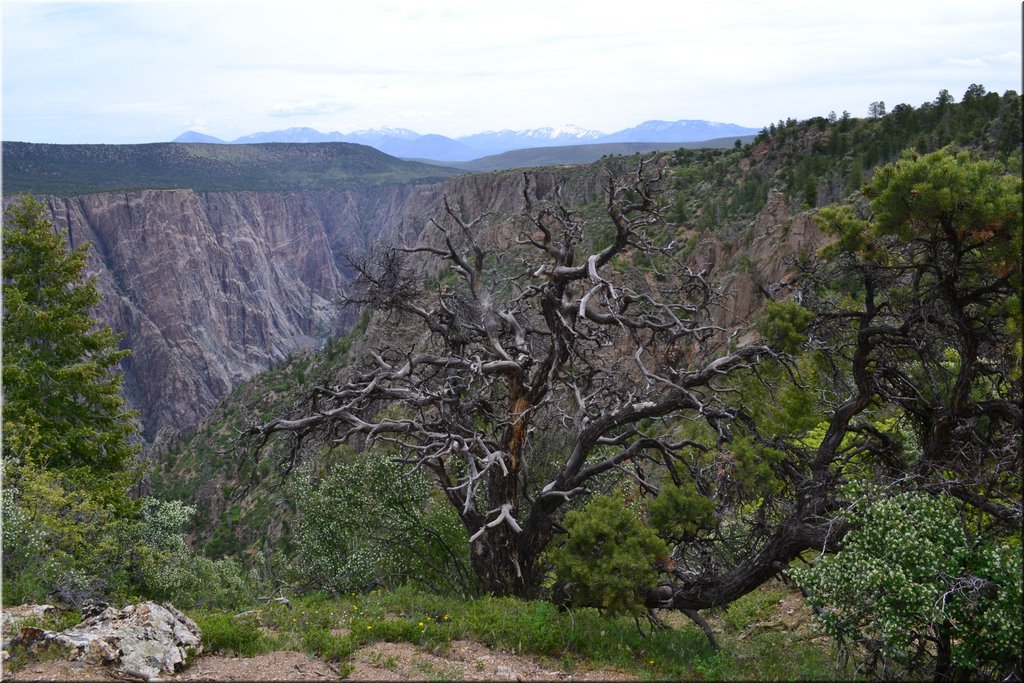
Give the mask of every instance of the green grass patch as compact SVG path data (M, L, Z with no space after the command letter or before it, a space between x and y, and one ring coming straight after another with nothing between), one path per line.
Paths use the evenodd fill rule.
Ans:
M345 661L354 652L358 644L356 640L347 635L335 634L328 629L312 627L304 631L301 636L301 649L311 655L333 662Z
M206 652L248 657L252 657L269 649L264 642L264 636L254 615L241 617L223 613L204 611L190 615L201 629L203 646Z
M770 620L776 612L779 601L785 597L787 591L783 586L767 584L759 590L747 594L737 600L729 606L722 617L722 622L727 632L740 633L750 626Z
M331 597L320 593L294 598L290 606L274 604L261 606L253 616L242 617L203 611L196 619L204 632L204 643L208 651L247 655L273 650L298 650L343 665L359 647L376 642L407 642L442 655L452 640L472 640L501 650L552 659L551 665L570 672L602 667L620 670L648 680L848 680L852 672L836 668L833 652L827 641L813 640L790 629L771 628L766 624L779 621L779 601L789 594L787 588L774 583L752 593L713 618L722 650L716 654L698 627L678 618L675 628L657 629L629 617L609 618L592 609L561 610L548 602L489 597L475 598L429 594L410 587Z
M549 602L486 597L467 601L459 597L442 597L420 593L410 588L359 596L359 618L352 634L368 642L383 640L411 642L435 648L456 639L466 639L513 652L569 661L578 669L580 665L617 668L650 678L692 677L694 657L712 654L710 646L697 627L651 631L646 627L641 631L631 618L607 619L593 609L561 611Z

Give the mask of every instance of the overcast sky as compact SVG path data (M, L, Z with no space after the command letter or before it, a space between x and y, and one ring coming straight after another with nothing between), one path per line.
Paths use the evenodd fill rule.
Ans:
M190 129L228 140L250 133L298 126L344 132L388 126L455 137L482 131L573 124L610 133L649 120L701 119L759 127L790 117L801 119L836 111L865 117L870 102L922 104L946 87L958 101L969 84L980 83L991 91L1021 90L1021 4L1007 0L854 1L626 0L419 0L251 1L68 3L2 1L3 140L66 143L121 143L167 141Z

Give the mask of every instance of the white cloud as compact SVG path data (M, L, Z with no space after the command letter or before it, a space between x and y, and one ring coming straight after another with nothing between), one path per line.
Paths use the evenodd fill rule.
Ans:
M987 64L984 59L975 57L977 58L950 58L944 59L942 63L946 65L977 68L983 67Z
M926 11L913 3L867 0L854 4L792 0L703 3L655 0L633 6L587 1L514 0L350 1L227 1L186 2L133 0L115 3L2 2L4 134L10 140L131 142L173 137L198 119L206 120L208 133L227 139L280 126L282 117L326 130L349 131L387 125L457 136L486 129L523 128L570 123L611 132L648 119L702 118L758 126L789 116L800 118L847 109L860 116L871 101L919 103L932 100L942 87L956 94L975 81L994 91L1020 88L1019 7L1001 0L932 0Z
M319 116L335 114L351 109L352 105L343 103L333 102L321 102L303 102L278 105L272 108L268 113L269 116L286 118L300 116Z

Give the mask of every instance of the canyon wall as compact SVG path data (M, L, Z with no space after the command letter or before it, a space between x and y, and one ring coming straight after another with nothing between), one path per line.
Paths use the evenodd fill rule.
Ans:
M126 398L140 413L144 439L153 442L194 427L231 388L301 348L319 345L326 336L343 332L355 313L337 305L339 293L349 276L345 254L359 256L380 238L414 241L433 217L439 219L444 197L469 216L489 211L513 215L521 206L523 174L512 172L460 177L441 183L282 192L198 192L190 190L150 190L43 198L56 228L66 229L71 246L91 242L89 269L104 297L95 317L123 335L122 345L134 351L124 364ZM600 192L600 183L583 181L573 199ZM551 174L541 174L536 181L543 194L555 185Z

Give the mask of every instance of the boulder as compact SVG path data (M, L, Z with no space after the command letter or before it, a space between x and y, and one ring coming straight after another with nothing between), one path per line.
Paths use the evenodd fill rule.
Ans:
M145 602L118 609L108 607L101 612L62 632L54 633L34 628L23 628L16 639L31 652L57 652L69 660L111 667L124 676L146 680L172 674L182 668L190 658L201 652L201 631L193 621L169 604Z

